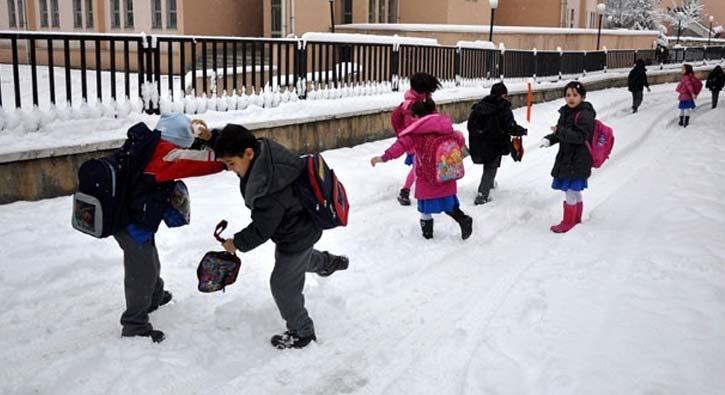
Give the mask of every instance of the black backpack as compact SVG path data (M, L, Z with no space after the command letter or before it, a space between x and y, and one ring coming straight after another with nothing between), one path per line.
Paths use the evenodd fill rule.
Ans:
M138 123L129 129L126 140L121 148L106 157L88 160L82 164L78 172L78 190L73 197L73 203L72 226L77 230L97 238L105 238L119 231L128 224L128 211L126 207L131 190L138 181L160 138L160 131L151 131L144 123Z
M302 157L305 167L296 183L298 194L303 205L310 214L315 222L323 229L330 229L340 226L346 226L348 221L349 207L347 195L343 184L339 181L334 172L327 164L321 154L313 154Z

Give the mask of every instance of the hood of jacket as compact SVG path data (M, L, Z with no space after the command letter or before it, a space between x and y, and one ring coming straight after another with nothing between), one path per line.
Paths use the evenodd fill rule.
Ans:
M429 134L434 133L443 135L448 134L454 134L453 124L450 118L439 113L432 113L417 120L400 133L400 137L410 134Z
M246 181L244 197L245 203L248 207L253 207L256 200L260 198L280 191L294 182L300 175L304 167L304 161L300 158L275 141L263 138L259 138L259 147L256 158L244 181Z

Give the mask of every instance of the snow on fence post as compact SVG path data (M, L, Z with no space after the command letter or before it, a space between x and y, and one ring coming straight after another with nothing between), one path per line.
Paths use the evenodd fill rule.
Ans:
M535 84L537 80L538 68L539 64L538 63L538 53L537 48L533 48L533 60L534 66L533 79L533 83Z
M307 56L306 41L299 38L296 53L296 85L299 99L307 99L307 82L306 77L307 71Z
M461 61L462 51L460 46L458 46L455 53L454 58L454 68L455 84L457 87L460 86L461 82Z
M558 78L560 82L562 79L562 73L563 61L563 57L564 53L561 47L557 47L557 51L558 51L560 56L559 61L559 69Z
M399 55L400 43L396 41L393 45L390 60L391 79L392 91L396 92L399 91ZM352 58L350 61L352 62Z
M499 69L500 80L503 81L505 76L504 63L505 50L506 50L505 46L503 42L502 41L499 45L499 61L497 66Z
M583 53L583 60L584 60L582 64L582 76L584 76L584 78L587 74L587 69L588 53L589 52L585 51Z
M604 73L607 73L608 69L608 64L607 60L608 56L608 51L606 46L603 46L604 59L603 70Z

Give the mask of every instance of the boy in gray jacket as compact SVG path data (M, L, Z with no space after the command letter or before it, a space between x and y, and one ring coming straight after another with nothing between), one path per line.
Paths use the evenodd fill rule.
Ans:
M276 244L275 255L275 265L270 281L272 294L282 317L286 321L287 331L271 338L272 345L280 349L293 348L303 348L316 339L313 322L305 308L303 291L306 272L312 272L324 277L331 275L334 271L347 269L349 263L348 258L314 250L314 244L321 238L322 230L313 220L294 191L296 181L305 169L303 160L272 140L262 138L258 139L243 126L228 124L220 133L215 145L216 156L240 177L240 190L246 206L251 210L252 221L247 227L224 242L224 248L229 252L248 252L271 239Z

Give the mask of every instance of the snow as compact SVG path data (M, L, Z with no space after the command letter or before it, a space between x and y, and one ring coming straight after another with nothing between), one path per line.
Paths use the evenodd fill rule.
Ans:
M487 33L489 32L490 25L466 25L444 24L348 24L335 27L341 30L362 30L385 31L407 31L430 32ZM597 34L597 29L567 28L538 27L522 26L498 26L494 25L494 33L549 34ZM660 32L648 30L604 29L600 34L622 36L628 35L645 36L651 35L656 37Z
M475 49L496 49L495 43L488 41L477 40L475 41L457 41L456 47L462 48Z
M482 168L467 163L467 175L459 185L462 209L474 217L474 235L463 243L456 225L446 216L436 216L435 240L422 240L414 207L401 207L393 200L408 170L400 160L371 168L368 159L383 152L392 139L323 153L347 188L352 208L349 227L326 232L317 248L349 255L351 268L324 279L309 274L305 290L306 304L315 323L319 341L304 350L280 352L268 345L268 337L285 329L267 287L274 253L271 242L244 256L239 280L224 293L205 295L196 291L195 267L204 252L220 248L210 235L218 219L227 218L233 230L242 228L250 219L239 194L237 178L229 173L187 181L192 195L192 225L177 230L162 229L157 236L164 280L175 301L151 315L152 324L167 333L166 342L156 345L145 339L121 339L118 319L124 307L121 253L113 240L95 240L70 229L70 197L0 206L0 360L0 394L88 394L196 394L200 393L299 394L324 393L381 394L560 394L667 393L718 394L725 384L725 243L723 239L725 154L721 135L725 109L709 110L709 92L701 94L689 129L677 127L674 84L653 86L638 114L629 114L630 93L621 88L589 93L600 119L614 128L618 140L611 160L595 172L585 193L585 222L566 235L553 235L547 227L560 219L562 194L551 190L549 173L557 148L537 149L563 100L535 105L525 157L519 164L504 158L491 204L475 207L471 204ZM515 116L522 123L526 109L516 109Z
M349 43L387 44L402 45L410 45L435 46L439 45L437 39L430 38L407 37L380 35L356 34L308 32L302 35L303 42L326 42Z
M680 36L680 41L693 42L703 42L707 43L709 39L701 37L684 36ZM711 38L709 42L714 43L712 46L720 46L725 43L725 39L721 39ZM668 36L667 39L670 41L676 41L677 37Z

